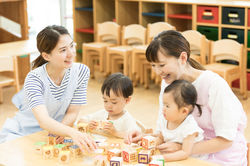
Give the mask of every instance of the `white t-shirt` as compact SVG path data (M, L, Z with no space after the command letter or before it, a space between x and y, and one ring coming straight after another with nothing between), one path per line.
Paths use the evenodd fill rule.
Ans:
M115 120L110 120L112 121L115 128L118 132L128 132L132 130L136 130L141 131L141 128L137 125L136 120L136 119L132 117L132 116L129 112L125 110L124 112L125 112L120 118ZM100 120L108 120L108 112L104 109L103 109L93 113L82 117L79 119L82 119L87 122L89 122L93 120L99 121Z
M160 128L162 135L164 139L164 142L172 142L183 143L184 138L185 138L189 135L191 135L195 133L198 133L197 137L195 138L195 142L199 142L199 141L203 140L203 131L197 124L197 123L192 115L188 115L184 121L175 129L171 130L167 129L167 120L162 123L161 122Z

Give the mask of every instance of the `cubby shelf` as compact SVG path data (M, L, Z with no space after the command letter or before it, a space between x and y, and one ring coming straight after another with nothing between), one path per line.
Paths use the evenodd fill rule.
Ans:
M164 12L147 12L149 13L143 12L142 14L143 16L147 16L160 17L164 17L165 16Z
M184 19L192 20L192 14L170 14L169 13L168 18Z
M76 32L80 32L92 34L94 33L94 29L92 28L80 28L76 29Z
M82 11L88 11L92 12L93 11L93 7L76 7L75 10Z

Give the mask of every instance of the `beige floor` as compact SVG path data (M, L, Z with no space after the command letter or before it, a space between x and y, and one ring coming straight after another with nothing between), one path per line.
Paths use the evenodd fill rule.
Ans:
M126 107L133 116L144 123L146 126L154 128L156 123L158 112L158 97L160 88L155 86L151 86L149 90L146 90L142 87L137 87L135 88L133 97L130 103ZM80 115L87 114L103 108L102 96L100 91L103 78L97 77L100 78L95 80L91 79L89 82L88 91L88 103L86 107L81 111ZM1 128L6 118L14 116L17 111L15 107L11 102L11 98L14 93L14 87L8 87L3 89L4 96L4 100L3 104L0 104L0 128ZM246 112L249 120L247 121L250 122L250 97L249 96L248 100L241 100L241 101ZM245 131L246 138L250 143L250 123L248 125Z

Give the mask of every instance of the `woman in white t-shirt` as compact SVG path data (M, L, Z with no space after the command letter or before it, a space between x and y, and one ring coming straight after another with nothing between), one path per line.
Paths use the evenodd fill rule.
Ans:
M204 67L190 57L190 47L188 41L184 38L182 34L176 31L170 30L168 31L163 31L155 37L146 50L146 57L152 66L152 68L162 79L162 85L159 100L160 108L157 123L156 132L160 132L160 126L165 120L162 114L162 108L163 106L162 97L164 89L175 80L182 79L191 82L196 88L198 96L197 103L202 106L202 115L200 116L197 108L195 108L192 114L199 126L204 132L204 140L199 142L195 143L191 154L208 154L208 160L225 166L234 166L236 165L247 166L247 149L246 140L244 136L244 130L246 126L247 119L241 103L232 91L226 81L217 74L211 71L205 70ZM175 143L165 143L157 147L160 149L166 151L174 151L178 150L182 147ZM142 133L134 131L129 134L127 138L128 143L132 142L136 142L142 138Z
M129 112L123 108L130 102L133 92L133 88L132 81L126 76L121 73L114 73L107 78L104 82L101 89L103 95L104 105L105 109L103 109L94 113L84 116L80 118L79 122L87 122L90 130L99 130L98 133L102 133L111 135L122 138L131 130L137 130L141 131L141 128L138 126L136 121Z
M203 140L203 131L197 124L192 114L194 107L197 107L200 115L202 114L201 105L196 104L197 98L197 93L195 88L192 84L187 81L183 80L176 80L165 88L163 96L163 107L162 112L165 119L160 125L160 134L157 135L157 144L159 145L165 142L174 142L182 144L182 149L174 152L168 153L162 152L166 162L167 161L171 161L182 160L188 158L191 154L194 143L198 142Z

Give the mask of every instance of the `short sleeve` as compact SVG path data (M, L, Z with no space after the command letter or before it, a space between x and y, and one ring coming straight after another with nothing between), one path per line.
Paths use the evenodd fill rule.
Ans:
M161 89L159 97L159 107L158 118L156 126L155 134L159 134L161 131L161 125L165 119L163 116L162 112L163 106L163 95L165 88L169 85L167 84L166 84L164 80L162 80L161 85Z
M200 128L195 120L192 116L193 115L190 115L186 118L188 118L185 124L182 125L183 129L182 127L182 138L185 139L186 137L195 133L198 133L198 135L195 139L195 143L196 142L200 141L204 139L203 135L204 131Z
M225 80L221 78L217 78L211 86L209 90L209 101L208 103L212 111L212 123L214 127L216 136L220 136L226 139L230 140L234 140L238 131L238 127L242 122L243 126L246 122L246 119L244 111L240 102L236 96L234 94L230 88Z
M25 80L24 87L24 92L28 102L29 107L32 109L37 106L45 104L45 101L43 97L44 89L44 85L39 76L39 75L36 74L32 72L30 72L27 76Z
M77 80L78 82L76 90L74 92L73 99L72 97L71 104L78 105L82 105L87 103L87 91L88 81L90 76L90 72L88 67L86 65L80 64L79 67L79 71L78 80Z

